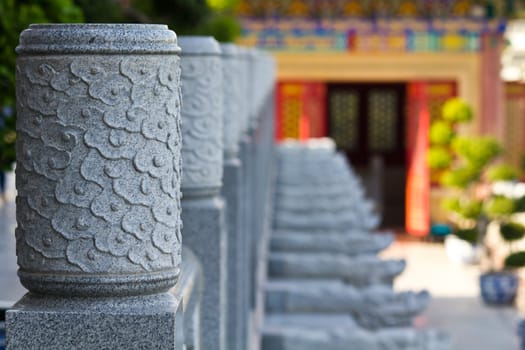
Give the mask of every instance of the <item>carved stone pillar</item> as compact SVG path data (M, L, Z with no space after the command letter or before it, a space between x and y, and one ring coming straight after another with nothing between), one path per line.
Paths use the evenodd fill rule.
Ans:
M223 135L224 151L224 183L222 189L222 194L227 204L228 258L228 307L227 350L243 350L247 348L242 344L242 326L246 321L242 305L243 277L242 273L244 266L242 255L244 248L242 226L241 199L241 188L242 182L241 163L239 156L241 129L243 117L242 63L239 53L238 47L232 44L222 44L223 86L223 91L228 92L223 98L223 115L224 131Z
M179 301L165 292L177 282L181 258L180 177L180 50L175 33L163 25L125 25L80 24L76 25L32 25L20 35L17 64L17 224L17 255L21 282L30 292L7 313L7 348L69 349L73 346L84 349L113 348L180 348L183 339L175 331L181 329Z
M182 50L182 120L183 142L182 154L183 162L183 173L182 190L183 194L182 209L184 244L191 248L202 263L204 277L203 306L203 350L226 350L227 294L227 234L225 226L225 204L220 195L223 172L223 78L220 45L211 37L182 37L178 40Z

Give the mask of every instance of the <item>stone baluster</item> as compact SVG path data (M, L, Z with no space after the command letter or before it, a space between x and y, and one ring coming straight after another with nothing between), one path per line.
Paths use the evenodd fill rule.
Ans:
M272 187L274 155L273 148L273 88L268 82L274 79L273 73L268 69L272 61L268 55L260 51L254 51L255 53L252 57L255 90L254 103L256 103L254 118L252 125L253 129L251 133L252 139L252 183L250 189L252 194L253 216L251 230L252 234L253 270L253 288L252 300L253 306L253 328L257 330L261 329L264 316L264 286L266 282L268 257L267 257L271 224L271 214L273 191ZM254 332L256 337L261 333Z
M244 286L243 279L243 270L244 266L243 257L244 244L243 240L241 202L242 170L239 152L242 122L245 118L243 114L243 87L242 82L243 76L242 63L238 47L232 44L221 44L223 68L223 90L229 94L223 99L223 115L224 131L223 135L224 151L224 182L222 190L222 194L227 204L228 252L228 306L227 349L234 350L243 350L247 348L242 343L243 324L247 321L242 304L242 295Z
M183 342L180 300L165 292L177 282L181 263L180 206L180 58L176 35L164 25L80 24L76 25L32 25L21 34L17 62L17 131L17 255L21 282L30 291L7 314L7 349L161 349L181 349Z
M241 325L241 349L248 349L248 340L250 323L249 318L251 311L250 294L251 296L251 281L252 277L251 268L251 242L250 219L251 212L249 206L249 200L250 196L248 171L252 160L250 152L251 146L251 139L249 127L249 120L251 113L251 100L252 78L250 72L250 49L243 47L238 47L242 76L241 80L242 92L242 109L240 124L240 148L239 157L241 161L241 207L240 211L241 215L241 238L243 247L240 257L243 266L242 271L241 281L243 285L239 301L242 306L243 321Z
M220 195L223 173L223 77L220 46L212 37L202 37L182 36L178 39L182 50L182 121L183 143L182 149L183 169L182 191L183 195L182 209L184 244L191 248L201 262L204 276L204 286L202 304L203 349L210 350L226 350L227 294L227 238L224 201Z

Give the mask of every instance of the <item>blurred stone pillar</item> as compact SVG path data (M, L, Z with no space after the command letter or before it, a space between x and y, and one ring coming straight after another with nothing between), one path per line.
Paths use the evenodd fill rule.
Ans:
M240 222L242 234L240 236L243 248L239 257L242 261L241 276L242 289L239 301L242 307L241 340L241 349L248 349L248 338L250 310L250 288L251 278L250 261L251 261L249 220L248 219L250 213L247 201L248 191L248 177L247 173L250 160L249 156L250 138L248 127L251 103L250 101L251 91L251 84L250 65L249 54L250 50L244 47L238 47L241 75L242 111L240 121L240 133L239 156L241 163L241 181L240 195L241 199L240 214L241 218Z
M32 25L20 35L17 64L17 227L16 231L19 274L22 283L30 292L7 313L7 349L121 349L144 348L181 349L183 342L180 300L165 292L178 280L181 259L180 212L180 52L175 34L163 25L80 24L76 25Z
M220 46L216 40L211 37L202 37L182 36L179 41L182 51L182 125L183 139L182 156L183 160L182 205L184 244L191 248L202 264L204 277L203 301L202 308L203 350L226 350L227 294L227 237L224 200L220 196L223 174L223 77Z
M222 194L227 204L228 257L228 307L227 350L242 350L246 349L242 344L242 324L247 321L243 316L242 298L243 280L242 270L244 266L242 259L243 243L241 221L242 217L241 208L241 190L242 180L241 163L239 156L241 129L244 97L242 87L243 72L238 47L232 44L221 44L223 68L223 91L228 93L223 98L223 115L224 131L223 135L224 151L224 182L222 190Z

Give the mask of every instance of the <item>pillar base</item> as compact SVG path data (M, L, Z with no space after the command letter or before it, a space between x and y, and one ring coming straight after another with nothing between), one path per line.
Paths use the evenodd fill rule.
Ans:
M6 315L7 343L7 350L26 349L77 349L81 350L120 349L171 349L182 350L184 342L183 327L182 302L167 293L147 296L120 298L65 298L27 293Z
M225 203L219 196L208 198L183 198L182 203L182 212L184 245L190 247L201 263L204 277L204 286L201 309L203 313L202 318L203 340L203 350L226 350L227 294L227 237L225 217Z

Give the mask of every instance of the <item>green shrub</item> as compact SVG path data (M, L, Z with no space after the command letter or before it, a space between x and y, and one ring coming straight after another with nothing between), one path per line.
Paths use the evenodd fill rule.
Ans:
M442 147L431 147L428 151L427 156L427 160L428 164L431 169L443 169L449 167L451 163L452 158L448 150Z
M16 59L15 48L18 44L19 34L32 23L63 22L79 22L83 20L82 11L69 0L0 0L0 170L10 170L15 158L15 144L16 136L15 121L16 113L13 109L15 105L15 63ZM5 109L11 109L12 113L5 113Z
M442 206L445 210L455 212L459 212L459 211L461 207L459 199L454 197L450 197L448 198L444 198L442 202L441 203Z
M502 196L493 196L486 202L485 207L485 211L490 218L496 219L500 217L507 216L515 212L515 202L513 199Z
M481 136L457 136L452 142L452 149L471 166L480 168L484 167L493 160L501 153L502 149L497 140L493 137Z
M475 228L471 228L467 229L456 229L454 233L457 237L463 240L473 244L477 243L478 239L478 230Z
M515 212L525 212L525 196L523 196L515 200Z
M474 181L480 178L480 170L474 167L468 166L464 166L462 167L445 171L441 178L441 184L447 187L452 187L464 189L465 188Z
M487 171L487 179L494 182L497 181L509 181L516 180L519 176L519 171L515 168L509 165L503 164L498 165L491 166Z
M435 145L448 145L454 136L454 132L452 127L449 122L443 121L436 121L431 125L430 132L430 142Z
M514 222L502 222L504 223L500 223L500 233L503 239L508 242L514 241L522 239L525 235L525 228L522 224Z
M446 101L442 109L442 116L444 120L455 123L460 122L467 122L471 120L473 116L472 110L470 106L460 98L453 98Z
M504 266L508 268L518 268L525 267L525 252L523 251L519 251L521 252L516 252L508 255L504 261Z

